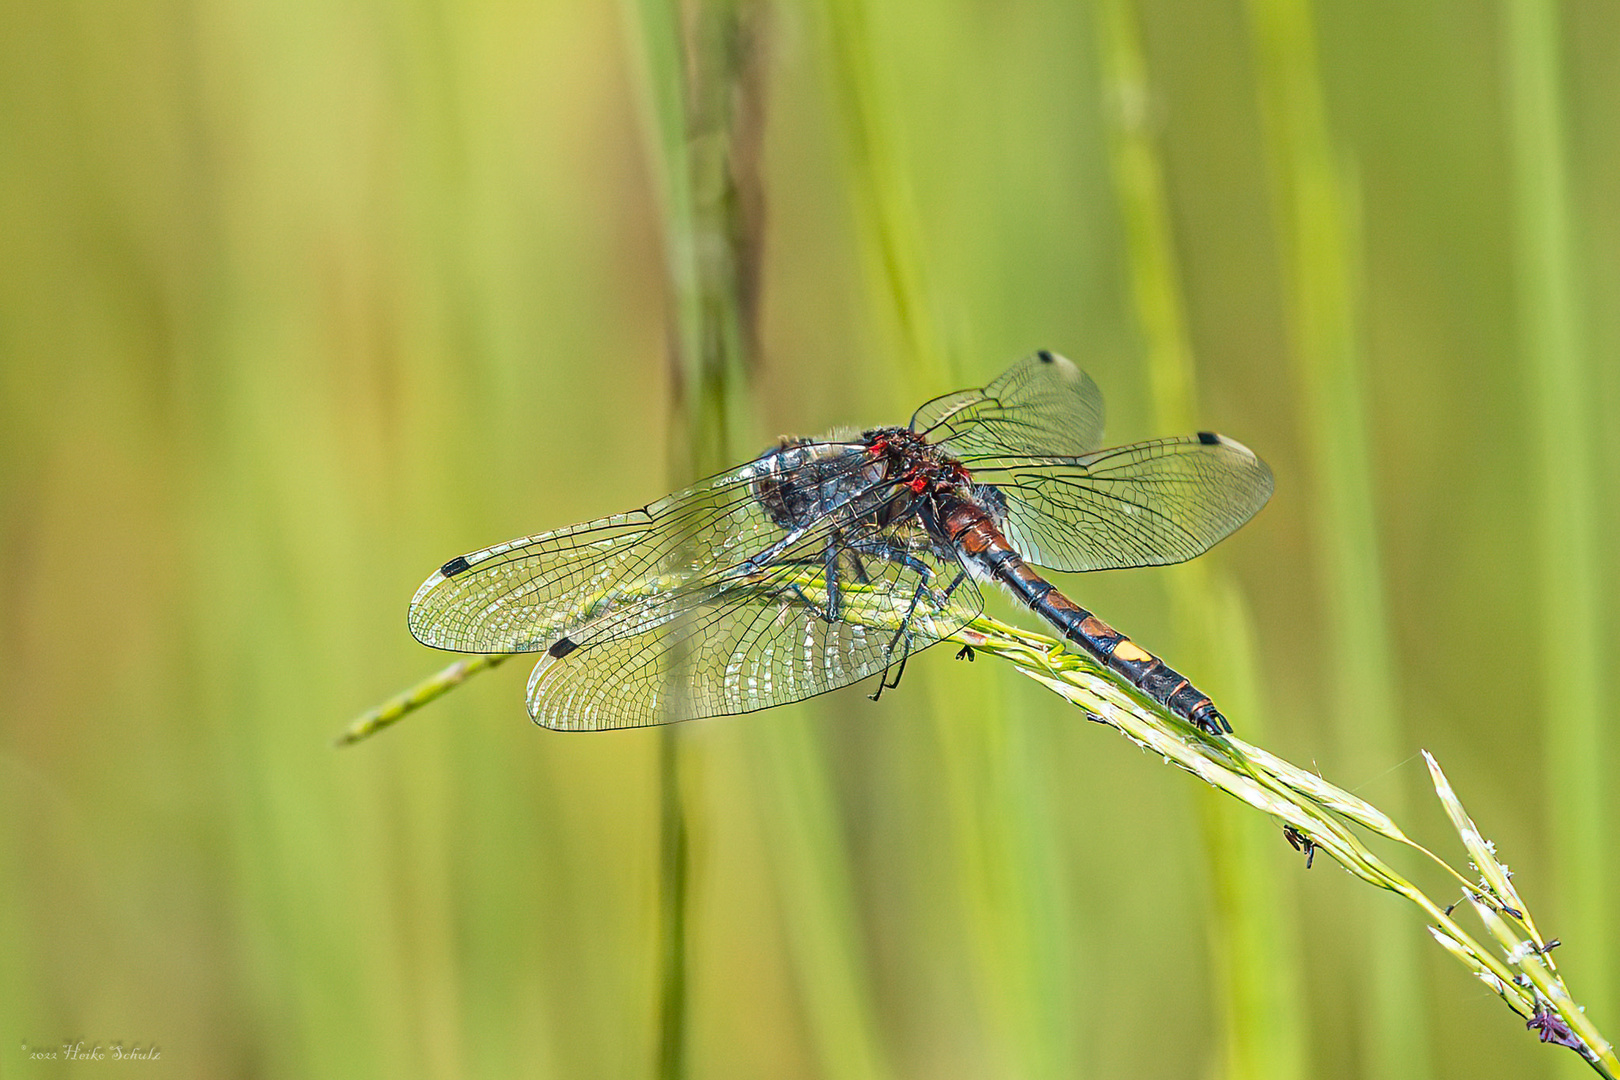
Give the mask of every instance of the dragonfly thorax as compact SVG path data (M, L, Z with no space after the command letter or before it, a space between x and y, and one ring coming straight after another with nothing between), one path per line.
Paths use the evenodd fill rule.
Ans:
M883 463L885 478L909 487L914 494L953 492L966 493L972 488L969 471L943 446L929 441L924 435L904 427L870 429L862 435L867 454L875 460Z
M966 494L972 487L967 470L944 449L905 427L873 428L846 442L786 438L756 459L753 491L774 524L790 532L829 512L841 511L859 516L875 514L885 525L905 515L921 497L951 492Z

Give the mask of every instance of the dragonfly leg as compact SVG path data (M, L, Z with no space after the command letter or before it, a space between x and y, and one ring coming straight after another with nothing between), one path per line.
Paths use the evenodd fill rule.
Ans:
M803 537L806 529L800 528L793 530L765 550L754 555L743 561L740 568L745 575L757 573L769 567L784 552Z
M917 586L908 609L886 651L887 655L892 655L894 648L904 640L904 646L892 683L887 681L888 668L885 669L877 691L869 696L870 700L878 701L883 690L897 688L910 653L913 636L910 631L912 618L923 595L930 590L926 578ZM923 567L924 572L931 574L927 567Z
M950 586L947 587L940 598L939 606L941 607L948 602L953 592L967 579L967 573L964 569L957 576Z
M913 571L921 578L923 589L930 589L935 572L932 567L897 546L867 541L848 544L845 549L855 555L859 567L858 554L865 554L903 567ZM966 578L964 570L940 598L937 606L942 607L956 587ZM916 598L911 607L915 608ZM866 576L862 573L863 582Z
M796 585L789 584L783 587L783 592L791 597L794 601L810 610L820 619L830 624L838 621L837 616L827 607L817 603L813 600Z
M781 566L793 566L807 568L820 568L823 572L827 596L826 604L818 604L796 584L788 582L781 586L781 592L810 610L820 619L829 623L837 622L841 618L842 602L842 591L837 574L836 561L836 549L829 547L826 557L821 563L808 560L796 560L777 564Z
M824 552L824 580L827 596L827 611L825 617L829 623L837 621L842 612L842 598L838 575L838 547L830 542Z
M888 668L885 669L881 678L878 690L869 696L869 700L876 702L880 699L881 694L884 689L894 689L898 687L909 657L911 640L908 634L906 641L906 647L903 652L892 681L888 681Z

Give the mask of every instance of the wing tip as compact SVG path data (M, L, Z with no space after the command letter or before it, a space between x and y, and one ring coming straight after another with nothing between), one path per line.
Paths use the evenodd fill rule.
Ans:
M1043 366L1047 366L1063 372L1067 377L1074 378L1084 375L1082 369L1066 356L1049 349L1042 348L1036 351L1031 358Z
M431 622L425 616L424 604L427 597L437 586L447 580L442 571L435 571L418 589L409 603L407 614L407 627L413 638L423 645L435 648L446 648L431 632Z
M441 571L436 571L428 577L418 589L411 600L411 607L413 612L431 591L447 579Z
M1251 449L1244 444L1227 436L1212 431L1199 431L1196 436L1200 444L1207 446L1217 446L1237 454L1257 471L1260 483L1261 497L1255 509L1255 513L1268 502L1275 489L1274 475L1268 464Z
M407 614L407 628L412 637L420 644L432 648L449 650L450 646L446 644L432 632L431 625L419 617L418 609L413 605Z
M1197 432L1194 436L1201 445L1214 447L1218 446L1234 452L1264 465L1263 461L1253 450L1243 443L1237 440L1218 432L1205 430Z
M525 701L531 721L540 728L561 733L635 729L654 726L660 721L637 714L628 719L614 710L618 700L598 687L584 688L577 685L558 687L555 680L567 678L571 665L564 665L562 660L580 648L579 642L565 634L543 651L526 684Z
M425 580L414 594L409 604L407 622L408 630L418 642L429 647L455 650L455 646L447 643L444 638L433 633L431 620L425 615L425 601L442 584L470 570L487 556L487 552L482 551L455 557L445 563Z

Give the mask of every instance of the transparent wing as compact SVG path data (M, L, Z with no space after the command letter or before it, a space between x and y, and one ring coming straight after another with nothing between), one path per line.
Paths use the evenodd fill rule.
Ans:
M754 711L807 698L875 675L954 632L978 613L982 599L955 556L937 552L919 531L908 542L898 529L829 537L833 558L790 559L643 625L638 633L626 634L623 626L586 625L569 636L578 646L559 657L548 653L535 668L528 683L528 707L537 724L557 730L598 730L635 727Z
M1030 562L1062 571L1075 572L1177 563L1200 555L1249 520L1267 502L1274 487L1270 469L1251 450L1233 440L1208 432L1193 436L1145 442L1077 457L986 457L968 463L976 481L995 486L1007 506L1003 530L1010 543Z
M806 464L768 473L763 457L637 510L504 543L452 559L426 580L410 602L409 630L423 645L465 652L501 653L535 651L550 647L572 628L592 621L634 633L640 620L668 618L759 564L767 564L798 543L811 545L848 516L872 487L862 482L863 455L843 443L803 444L794 451ZM816 492L830 492L815 514L799 509L799 519L787 526L775 519L760 498L761 483L790 484L807 475Z
M990 453L1075 456L1095 450L1101 442L1104 422L1104 406L1101 391L1083 371L1067 359L1044 350L1018 362L982 390L956 391L921 405L911 420L911 429L926 435L933 442L946 444L961 460Z

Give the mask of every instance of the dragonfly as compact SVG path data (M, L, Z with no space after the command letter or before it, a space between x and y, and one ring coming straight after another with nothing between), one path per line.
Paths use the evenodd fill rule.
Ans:
M785 438L756 458L642 508L499 544L448 560L422 584L409 605L409 631L424 645L466 653L539 653L527 687L527 708L538 725L555 730L608 730L746 713L794 702L876 677L875 697L897 685L910 656L955 634L982 612L981 584L995 583L1147 698L1211 735L1232 731L1228 720L1189 679L1059 591L1035 567L1073 573L1178 563L1203 553L1256 515L1274 490L1270 468L1246 446L1213 431L1101 449L1105 405L1100 389L1075 363L1044 349L1018 362L984 388L947 393L918 407L908 424L812 439Z

